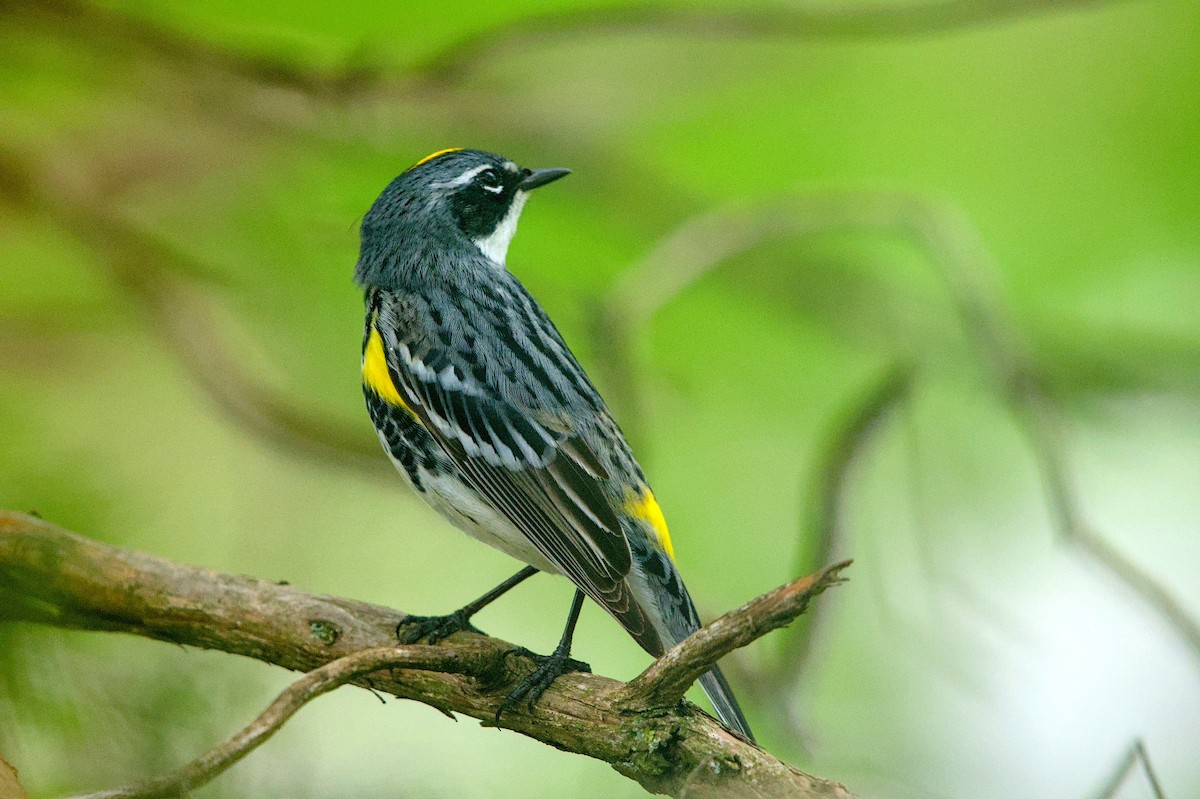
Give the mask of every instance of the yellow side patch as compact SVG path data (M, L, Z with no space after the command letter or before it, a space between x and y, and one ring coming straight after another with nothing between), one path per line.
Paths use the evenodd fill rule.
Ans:
M629 514L650 524L655 532L659 547L674 561L675 555L665 519L661 509L652 491L647 488L639 494L631 490L627 496L624 509Z
M402 409L415 419L419 418L400 395L391 377L384 352L382 339L378 330L373 326L363 355L362 368L363 383L386 402Z
M462 150L463 148L456 147L439 150L424 157L414 164L412 168L418 167L440 156L445 154Z

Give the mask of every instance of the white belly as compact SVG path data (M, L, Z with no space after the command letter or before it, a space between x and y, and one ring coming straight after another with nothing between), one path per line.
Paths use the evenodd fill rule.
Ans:
M432 477L422 473L421 478L427 492L423 496L427 502L445 518L467 534L499 550L544 572L555 574L560 573L510 521L458 482L446 476Z
M546 573L555 574L560 573L509 520L455 480L447 476L433 476L421 467L417 473L425 491L417 491L403 465L392 455L387 443L380 434L383 449L410 487L441 515L455 526L469 535L497 549Z

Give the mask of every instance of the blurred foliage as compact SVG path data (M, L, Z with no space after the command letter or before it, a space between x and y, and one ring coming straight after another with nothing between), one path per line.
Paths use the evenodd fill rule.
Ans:
M446 145L491 148L530 166L571 166L576 173L531 203L508 261L555 318L631 434L670 520L683 574L708 613L740 603L833 551L856 558L850 586L822 600L819 618L734 658L732 676L767 747L866 796L1088 796L1141 737L1170 796L1200 792L1200 656L1180 633L1200 611L1200 321L1200 6L1190 0L1074 3L961 0L721 5L427 4L8 2L0 7L0 502L91 536L185 560L423 612L450 610L510 573L514 564L454 533L406 493L375 446L357 394L361 301L351 282L360 215L397 171ZM0 750L35 797L116 784L173 767L246 722L287 678L256 665L115 636L0 629ZM602 764L566 757L531 741L344 689L303 711L276 739L197 796L522 796L536 773L540 795L633 796L640 792ZM1062 535L1042 454L1052 450L1087 525L1172 597L1185 620L1175 622ZM571 592L562 580L533 581L479 619L486 630L537 649L552 647ZM598 672L630 678L646 658L606 617L587 612L577 650ZM908 379L890 395L875 392L898 368Z

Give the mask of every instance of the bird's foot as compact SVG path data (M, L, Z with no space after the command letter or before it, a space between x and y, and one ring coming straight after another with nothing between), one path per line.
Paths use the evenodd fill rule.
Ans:
M502 713L515 708L523 699L530 709L556 679L567 672L591 672L590 664L569 657L569 648L561 646L548 656L538 655L523 647L510 650L505 654L514 654L530 658L537 664L536 670L521 681L513 691L509 693L501 703L495 715L495 721L498 725Z
M450 614L442 616L421 616L409 615L397 625L396 636L399 644L412 644L423 640L430 644L435 644L457 632L465 630L481 634L485 634L470 623L470 616L461 609Z

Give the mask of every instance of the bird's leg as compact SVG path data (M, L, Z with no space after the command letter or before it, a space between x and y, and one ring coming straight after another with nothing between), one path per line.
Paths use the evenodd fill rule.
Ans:
M526 700L528 707L532 708L534 704L558 676L571 671L590 672L591 668L588 664L569 657L574 632L582 607L585 595L577 588L564 631L558 645L551 655L547 656L538 655L522 647L510 651L510 653L527 656L537 663L537 669L523 680L518 685L501 703L494 720L498 723L502 714L516 706L522 699Z
M458 631L467 630L483 634L469 622L471 617L485 607L522 582L538 572L534 566L528 566L523 569L477 599L450 614L442 616L407 616L397 625L396 634L398 641L402 644L411 644L421 640L434 644Z

